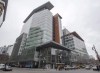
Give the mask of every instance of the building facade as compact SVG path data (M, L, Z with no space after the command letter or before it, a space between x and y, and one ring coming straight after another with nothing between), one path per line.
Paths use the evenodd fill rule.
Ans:
M84 41L76 32L72 32L72 33L67 32L67 34L65 34L62 36L63 44L63 45L71 50L72 50L71 62L76 63L76 62L81 63L88 63L86 62L90 59L89 58L86 48ZM63 32L65 33L65 29Z
M12 53L10 59L13 63L14 62L18 61L18 55L20 55L22 50L24 49L23 46L25 46L26 36L28 34L24 33L22 34L17 38L15 43L13 47Z
M88 56L84 42L84 40L75 32L70 33L66 28L63 32L62 29L62 25L61 20L62 18L58 13L55 15L54 16L50 10L54 7L50 2L48 2L38 7L32 11L26 19L25 19L23 28L22 29L21 34L16 40L16 42L13 49L12 56L12 61L16 62L20 67L28 67L41 68L45 67L52 68L56 68L56 66L61 65L65 65L69 64L70 65L72 63L77 62L79 63L86 62L87 56Z
M0 0L0 28L5 20L7 8L8 0Z
M4 47L0 47L0 54L4 54L2 53L6 54L8 50L7 46L2 46Z
M9 62L10 57L12 52L13 46L14 45L10 45L6 46L0 47L0 63L5 63Z
M57 14L53 16L53 41L58 42L56 43L62 44L62 38L61 40L62 32L62 25L61 21L62 17L58 14Z
M22 29L21 34L26 33L27 35L25 37L26 41L22 40L22 35L19 37L18 37L16 41L18 43L15 43L15 47L12 55L13 55L14 58L18 57L16 61L17 61L21 68L22 67L41 67L39 68L46 66L44 67L55 68L56 64L65 64L69 63L69 60L70 50L62 45L61 46L62 42L62 38L61 40L62 32L62 26L61 21L62 17L57 13L57 14L53 16L53 15L50 10L54 7L50 2L48 2L38 7L31 12L29 16L25 19L23 28ZM25 41L23 42L25 42L22 50L20 47L21 43L21 42ZM14 55L15 53L16 57ZM19 57L19 61L18 59Z
M53 20L52 17L53 17L51 12L47 9L45 9L43 10L38 12L32 15L33 18L32 19L31 26L29 30L29 33L28 38L26 44L26 48L30 48L30 47L34 46L38 45L37 46L47 42L50 41L52 41L53 37L53 33L52 35L53 31L53 27L52 29L53 25L53 22L52 24Z
M63 32L63 36L70 33L70 31L65 28L61 31Z
M9 45L7 46L0 47L0 54L8 54L10 57L13 49L13 45Z
M7 52L9 56L11 56L13 48L14 45L8 45L7 48L8 48Z

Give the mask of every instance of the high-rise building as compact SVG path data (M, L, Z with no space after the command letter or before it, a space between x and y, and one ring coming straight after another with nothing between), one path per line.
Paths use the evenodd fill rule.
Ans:
M62 26L61 21L62 17L57 13L57 14L53 16L53 15L50 10L54 7L50 2L48 2L38 7L32 11L26 19L25 19L23 28L22 29L21 34L25 33L27 34L26 39L26 40L23 50L22 48L22 51L20 47L15 47L14 49L16 53L13 52L13 53L18 55L20 59L19 58L19 63L21 66L28 67L42 67L45 62L47 67L48 65L51 68L55 68L57 62L58 65L58 63L65 64L66 62L66 65L69 61L70 50L67 48L61 45L62 43L62 38L61 40L62 32ZM24 41L22 40L20 40L20 42L18 44ZM16 41L18 41L17 39ZM19 53L20 51L20 55ZM15 59L15 56L14 57Z
M28 43L30 42L28 40L29 40L31 40L30 37L33 36L33 34L32 36L32 32L34 35L35 37L35 35L39 35L42 36L38 38L39 37L34 38L33 40L37 38L37 39L43 38L42 39L42 41L40 40L41 43L44 43L50 41L54 41L60 44L62 44L62 38L61 40L62 32L62 25L61 21L62 17L57 13L57 14L53 16L51 12L50 11L54 6L49 2L47 2L47 3L33 10L30 14L25 20L24 23L25 23L22 29L21 33L25 33L30 34L28 36L29 38L28 39L27 41L29 42Z
M25 45L26 39L27 34L25 33L22 34L17 38L15 43L13 47L13 49L10 60L13 61L15 61L15 63L18 59L18 55L20 55L22 50L23 50Z
M5 20L7 8L8 0L0 0L0 28Z
M53 33L52 35L53 31L53 27L52 29L53 25L52 21L53 23L53 18L51 17L53 17L51 12L47 9L46 10L43 6L43 10L40 11L32 15L32 19L31 26L30 26L28 38L26 44L26 48L30 48L30 47L34 46L38 45L37 46L47 42L50 41L52 41L53 37Z

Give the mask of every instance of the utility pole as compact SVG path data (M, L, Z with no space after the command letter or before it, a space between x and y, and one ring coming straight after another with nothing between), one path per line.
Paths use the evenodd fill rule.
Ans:
M98 53L94 45L93 44L92 50L94 50L96 54L97 58L100 64L100 58Z

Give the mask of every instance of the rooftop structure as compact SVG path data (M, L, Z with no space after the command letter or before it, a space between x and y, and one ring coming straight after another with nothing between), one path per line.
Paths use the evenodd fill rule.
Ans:
M35 13L44 9L46 9L51 10L54 6L49 2L46 3L38 7L32 11L29 15L24 21L24 23L27 22L28 19Z
M71 35L71 34L75 36L79 39L83 41L84 41L75 31L73 32L72 32L68 34L64 35L65 36Z

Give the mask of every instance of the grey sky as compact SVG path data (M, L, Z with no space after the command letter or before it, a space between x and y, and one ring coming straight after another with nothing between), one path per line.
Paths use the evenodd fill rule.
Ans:
M85 41L87 49L89 53L89 54L93 54L95 57L95 55L94 51L91 50L93 43L96 47L96 48L99 52L100 55L100 33L99 35L100 31L100 0L50 0L50 2L55 6L51 11L54 13L52 14L58 13L63 17L62 22L63 27L66 27L69 31L73 32L71 31L76 31ZM18 36L19 36L22 28L24 19L28 16L33 9L39 6L48 1L49 0L9 0L7 12L6 20L3 25L0 29L0 46L13 44Z

